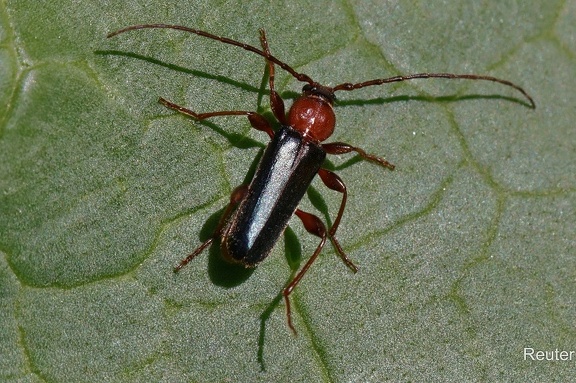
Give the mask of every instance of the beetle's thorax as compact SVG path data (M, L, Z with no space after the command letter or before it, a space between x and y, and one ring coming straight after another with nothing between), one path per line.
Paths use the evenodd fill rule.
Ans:
M302 134L303 138L307 138L321 142L325 140L331 136L335 127L335 116L333 108L333 94L330 88L319 86L314 86L306 85L303 90L303 94L293 103L288 114L288 124L293 128Z

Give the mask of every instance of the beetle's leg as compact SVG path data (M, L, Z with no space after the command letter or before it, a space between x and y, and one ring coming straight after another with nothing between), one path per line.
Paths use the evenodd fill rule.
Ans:
M340 177L327 169L322 168L317 172L323 183L330 189L342 193L342 199L337 216L328 233L330 239L337 252L343 261L353 272L357 272L357 268L345 253L335 236L337 230L344 212L347 200L347 190L346 186Z
M285 106L283 101L279 94L275 91L275 87L274 83L275 79L275 72L274 63L267 59L266 61L268 65L269 73L270 102L270 105L273 113L277 120L283 125L287 125L285 111ZM264 51L267 55L271 56L271 54L265 33L264 29L260 29L260 40Z
M198 255L204 251L215 240L213 239L221 238L223 231L230 216L235 209L239 202L243 200L248 191L248 185L241 185L234 189L230 196L230 201L219 222L219 223L211 237L203 243L184 259L174 268L174 272L178 272L182 268Z
M377 156L366 153L363 149L356 147L350 145L345 143L339 142L330 143L322 144L323 149L330 154L344 154L349 153L354 151L360 155L364 159L378 164L391 170L394 170L395 166L389 162L382 158Z
M316 216L310 213L305 212L299 209L294 212L301 220L306 230L310 233L321 238L321 240L314 253L302 268L290 282L282 291L285 301L287 313L287 320L290 328L296 335L296 332L291 319L291 311L290 307L289 296L295 287L300 281L304 275L318 256L325 244L327 235L327 231L325 226L321 220Z
M196 113L186 108L171 102L161 97L159 101L161 104L168 108L198 120L202 120L217 116L225 116L234 115L247 116L252 127L260 131L262 131L268 134L270 138L274 138L274 132L269 122L261 115L255 112L247 111L224 111L204 113Z

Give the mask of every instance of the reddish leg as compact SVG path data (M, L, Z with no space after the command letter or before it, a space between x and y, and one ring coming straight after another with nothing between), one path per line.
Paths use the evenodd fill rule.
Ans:
M284 297L287 311L288 324L291 330L296 333L295 329L292 324L290 303L288 297L318 256L325 244L327 236L329 237L342 260L353 272L357 272L357 268L344 252L340 244L335 237L335 234L339 225L345 209L347 198L347 190L345 185L341 178L334 173L326 169L321 168L318 173L324 184L330 189L339 192L343 194L342 201L336 219L328 232L325 225L319 218L312 214L297 209L295 213L300 219L308 232L321 238L321 241L311 257L294 278L284 289L282 293Z
M166 107L193 118L200 120L218 116L227 116L234 115L247 116L252 127L260 131L267 133L271 139L274 137L274 132L269 122L261 115L255 112L249 111L223 111L203 113L198 113L160 97L159 102ZM270 101L271 108L274 115L282 125L286 125L285 110L284 102L274 88L275 72L274 63L266 58L269 71ZM260 29L260 38L263 49L268 56L272 56L271 55L264 29Z
M322 144L323 149L330 154L344 154L352 152L356 152L364 159L378 164L391 170L394 170L395 166L389 162L382 158L374 155L368 154L362 149L357 147L352 146L348 144L340 142L335 142L333 143Z
M323 182L329 189L342 193L342 201L337 216L328 233L330 239L337 252L343 261L353 272L357 272L357 268L347 256L335 236L337 230L344 212L347 200L347 190L345 184L339 176L327 169L321 168L318 173L318 174Z
M268 134L270 138L274 138L274 133L268 121L261 115L255 112L247 111L224 111L204 113L197 113L179 105L173 103L161 97L160 96L159 102L166 107L193 118L201 120L217 116L239 115L247 116L252 127L260 131L262 131Z
M320 219L314 215L303 211L298 208L295 213L301 220L306 230L310 233L321 238L321 240L314 253L302 268L287 286L283 289L282 293L284 297L286 306L288 326L296 335L296 331L291 320L291 312L289 296L295 287L300 281L304 275L318 256L325 244L327 235L326 227Z
M198 255L204 251L207 247L211 245L214 240L221 237L224 228L230 216L240 201L242 201L248 192L248 186L244 185L240 185L232 191L230 198L230 201L223 215L222 216L218 225L211 237L203 243L184 259L174 268L174 272L177 272L186 265Z
M267 59L266 61L268 65L269 73L270 102L270 105L273 113L277 120L283 125L287 125L286 119L284 102L280 96L275 90L274 82L275 78L275 70L274 63ZM264 29L260 29L260 41L265 53L271 57L271 54L268 43L266 37Z

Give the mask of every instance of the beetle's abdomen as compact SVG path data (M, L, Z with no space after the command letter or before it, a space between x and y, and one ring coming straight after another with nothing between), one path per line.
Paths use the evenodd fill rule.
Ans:
M276 134L274 138L267 147L260 161L246 196L241 202L230 220L222 239L222 250L225 258L252 268L267 256L284 230L311 182L325 159L326 154L318 143L303 139L299 133L290 127L284 125Z

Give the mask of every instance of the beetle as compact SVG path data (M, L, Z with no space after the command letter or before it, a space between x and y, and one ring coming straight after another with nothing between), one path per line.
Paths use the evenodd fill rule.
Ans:
M341 221L347 201L347 188L339 176L322 166L327 154L344 154L354 152L364 159L393 171L394 165L380 157L367 153L362 149L342 142L324 143L333 133L336 121L333 108L336 91L350 91L370 86L416 79L436 78L481 80L499 83L519 91L528 101L531 108L535 109L535 102L523 88L509 81L486 75L439 73L422 73L378 79L357 83L342 83L333 87L322 85L303 73L299 73L290 66L272 55L263 29L259 30L262 49L234 40L184 26L165 24L145 24L130 26L108 34L109 38L128 31L143 29L170 29L184 31L244 49L263 57L267 63L271 111L281 126L275 133L270 123L260 114L250 111L223 111L198 113L162 98L158 101L166 107L198 120L221 116L246 116L253 128L267 133L270 139L249 185L240 185L231 194L229 203L214 233L176 266L174 272L178 271L201 253L216 240L220 240L222 254L226 260L251 268L256 266L267 257L287 226L291 217L296 214L308 232L320 238L320 242L312 255L291 281L282 290L286 308L287 322L290 329L296 333L292 320L289 296L321 252L327 239L331 241L338 255L353 272L357 272L357 268L347 256L335 235ZM318 217L297 207L316 174L326 186L342 195L340 207L333 224L328 229ZM286 71L297 80L305 83L301 95L294 101L286 115L284 102L275 89L275 64Z

